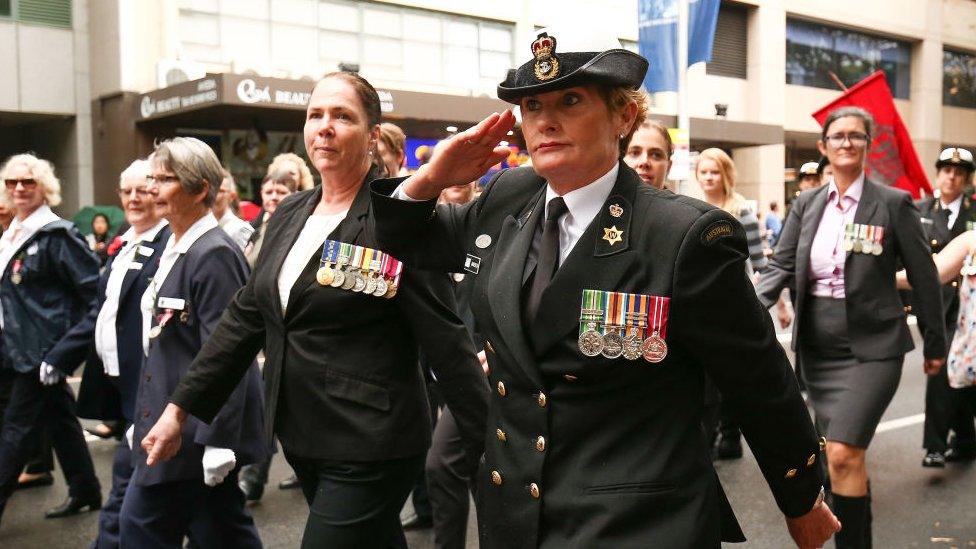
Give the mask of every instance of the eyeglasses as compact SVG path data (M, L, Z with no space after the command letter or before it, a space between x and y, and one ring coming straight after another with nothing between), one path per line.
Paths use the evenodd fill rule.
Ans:
M861 148L865 147L870 139L870 137L866 134L858 132L853 132L848 134L834 134L830 135L825 138L827 144L831 147L836 149L842 147L847 140L853 147Z
M30 178L23 179L4 179L5 186L7 190L15 190L19 183L25 190L30 190L36 187L37 183L36 179Z
M120 197L124 198L129 196L133 193L135 193L136 197L141 199L146 198L149 194L145 187L133 187L131 188L121 188L117 191Z
M146 185L162 185L170 183L174 183L179 182L179 178L174 175L166 175L160 176L146 175Z

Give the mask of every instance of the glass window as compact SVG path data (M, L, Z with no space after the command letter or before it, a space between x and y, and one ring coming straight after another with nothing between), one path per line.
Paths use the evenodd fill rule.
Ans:
M976 55L948 50L944 50L943 61L943 105L972 108L976 108Z
M452 45L477 47L478 43L478 28L476 23L470 21L452 20L445 21L444 30L444 39L445 43Z
M792 19L787 19L786 65L786 83L791 84L833 89L838 88L829 75L832 71L845 85L850 86L879 69L884 71L893 94L897 98L908 99L910 91L910 44L896 40Z
M0 0L0 16L11 16L11 7L10 0Z
M273 21L301 25L316 25L317 12L315 0L276 0L271 3L271 17Z
M500 52L512 52L512 34L511 29L483 24L480 27L480 48L483 50L488 50Z
M194 44L215 46L219 46L220 42L220 38L219 21L218 16L182 10L181 9L179 31L180 41L184 44Z
M343 32L325 31L320 31L319 38L319 54L320 58L338 62L358 63L360 59L359 35L355 34Z
M273 62L278 66L306 66L315 64L319 60L317 41L315 28L274 23L272 29L271 41Z
M395 11L371 6L365 6L363 12L363 28L364 32L371 34L394 38L398 38L402 35L400 13Z
M219 0L180 0L179 5L181 9L196 11L200 12L217 13L219 10Z
M405 13L403 19L403 33L405 38L414 41L419 41L440 43L442 39L441 32L441 22L437 17L424 15Z

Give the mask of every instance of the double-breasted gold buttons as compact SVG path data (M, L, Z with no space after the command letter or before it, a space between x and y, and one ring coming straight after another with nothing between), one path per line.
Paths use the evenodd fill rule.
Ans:
M507 393L505 385L503 381L498 381L496 386L498 394L502 397L506 396Z
M931 240L931 245L933 246L937 246L938 244L938 240L934 239Z
M564 374L564 379L569 382L574 382L578 380L578 377L574 375L570 374Z
M503 484L503 479L501 475L496 469L491 472L491 480L494 485L499 486Z
M532 497L536 499L540 498L541 496L541 492L539 486L535 483L531 483L529 486L529 491Z
M807 466L809 467L813 465L816 461L816 454L811 454L808 459L807 462Z
M826 438L824 437L820 437L819 442L819 447L821 452L825 451L827 443Z
M543 408L546 407L547 403L547 398L545 394L541 392L538 394L537 401L538 405Z
M498 440L502 442L506 442L507 440L507 436L505 432L501 429L499 428L500 429L496 429L496 436Z
M798 470L794 468L795 469L790 469L786 472L785 477L787 479L791 479L797 476Z
M539 436L536 440L535 446L536 450L540 452L544 452L546 448L546 440L543 436Z
M492 345L490 341L486 340L485 343L485 350L490 353L494 353L495 352Z

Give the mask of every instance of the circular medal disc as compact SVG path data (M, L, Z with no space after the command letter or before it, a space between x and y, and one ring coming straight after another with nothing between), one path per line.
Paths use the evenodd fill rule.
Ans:
M644 340L641 349L644 358L647 362L654 363L660 363L667 355L668 349L665 341L657 335L653 335Z
M159 336L162 330L161 326L157 325L151 328L149 332L149 337L151 338L155 338Z
M389 283L387 291L384 297L388 299L393 298L397 293L397 287Z
M11 276L11 280L13 284L18 285L22 282L22 275L19 273L13 273Z
M375 292L377 284L377 280L371 276L366 279L365 287L363 293L371 295Z
M338 288L344 284L346 277L344 272L340 270L334 270L334 274L332 282L330 284L331 287Z
M876 256L880 256L883 252L883 248L881 244L879 243L875 243L872 247L872 254Z
M872 253L873 243L869 241L866 241L862 243L861 252L865 254L869 255Z
M624 342L622 354L625 359L633 361L641 357L641 340L635 333L630 336L624 338Z
M334 274L333 270L329 267L321 267L316 274L316 280L320 285L325 286L330 285L334 278Z
M853 244L852 251L856 253L861 253L863 246L861 241L855 241Z
M358 273L353 273L353 280L354 284L352 290L352 291L357 292L363 292L366 287L367 282L366 281L362 274L357 272Z
M619 334L611 332L607 334L603 337L604 341L604 347L602 351L602 355L607 358L614 359L619 357L622 355L624 343L623 339Z
M357 273L351 270L345 272L345 279L341 287L344 290L351 290L355 286L356 282L355 277Z
M849 252L853 250L853 241L851 240L845 240L843 246L844 250Z
M387 282L383 279L376 279L376 287L373 293L374 296L379 297L383 297L387 293L388 287Z
M589 357L594 357L600 355L604 347L604 340L602 336L594 330L585 330L579 337L578 342L579 348L582 354Z

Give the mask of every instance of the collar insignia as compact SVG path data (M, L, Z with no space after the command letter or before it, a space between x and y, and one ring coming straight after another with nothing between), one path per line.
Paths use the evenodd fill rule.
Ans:
M623 231L615 227L615 225L609 228L604 228L604 235L602 239L608 242L611 247L618 242L622 242Z

